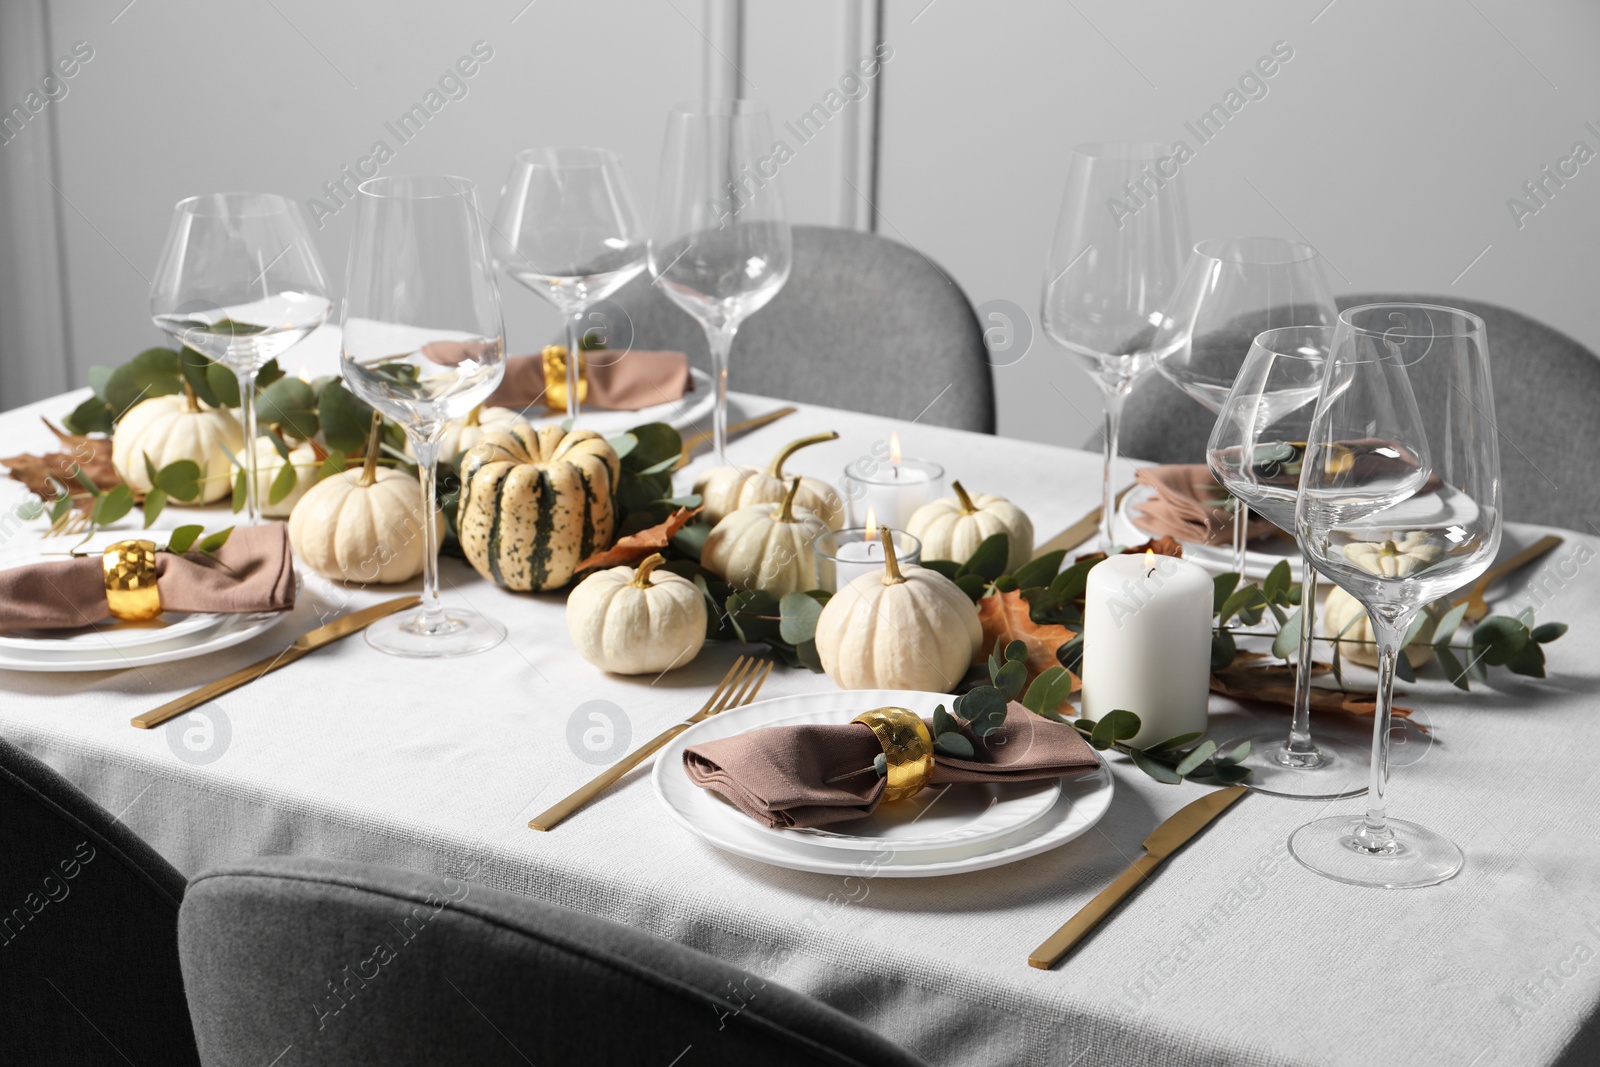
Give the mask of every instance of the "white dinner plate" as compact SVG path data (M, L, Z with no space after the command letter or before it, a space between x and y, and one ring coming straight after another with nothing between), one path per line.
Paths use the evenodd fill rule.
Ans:
M1302 577L1301 555L1293 539L1282 536L1266 540L1258 540L1247 546L1245 572L1247 577L1263 579L1278 562L1288 559L1292 580L1299 582ZM1136 485L1124 497L1116 513L1113 532L1119 544L1127 545L1140 544L1156 536L1134 523L1132 508L1153 498L1157 494L1152 486ZM1215 574L1231 571L1235 565L1232 545L1211 545L1182 542L1185 556Z
M931 877L989 869L1049 851L1086 832L1108 809L1113 790L1111 774L1102 757L1098 765L1051 782L979 789L963 786L948 793L971 792L974 797L959 799L948 816L935 815L948 798L930 789L923 795L941 796L937 805L923 804L921 817L885 810L859 822L834 825L826 835L774 830L754 821L712 793L693 784L683 767L683 751L689 746L780 723L841 723L870 708L894 704L928 716L938 704L951 702L950 695L900 691L843 691L775 698L722 713L690 728L668 744L658 756L651 777L670 815L685 828L725 851L776 866L815 873L885 877ZM938 817L945 839L914 827ZM843 847L840 836L855 836L863 842ZM1015 804L1008 815L994 815L994 811ZM1038 805L1040 797L1052 798L1049 806ZM1013 823L998 831L999 820ZM1005 797L991 806L990 798Z
M88 647L67 652L25 651L0 646L0 669L33 672L77 672L126 669L176 661L217 651L242 643L270 629L290 613L286 611L236 615L220 615L218 626L197 636L179 637L159 643L136 648L120 648L103 641L99 649ZM108 624L104 631L95 631L89 636L107 636L115 628Z

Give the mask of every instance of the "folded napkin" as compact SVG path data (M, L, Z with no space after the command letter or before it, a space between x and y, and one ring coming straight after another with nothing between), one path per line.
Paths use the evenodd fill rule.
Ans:
M632 411L681 399L691 386L687 356L683 352L634 350L620 351L597 350L584 353L584 371L588 391L583 407L609 410ZM508 357L502 383L485 402L486 406L524 409L541 401L547 389L542 354Z
M1131 508L1131 519L1140 529L1155 536L1170 536L1185 544L1232 544L1233 515L1225 506L1230 497L1205 464L1174 464L1138 469L1135 474L1135 481L1153 488L1157 495ZM1276 526L1252 512L1247 525L1247 539L1254 539L1278 532Z
M754 819L776 828L817 827L869 816L883 797L884 780L872 773L852 774L870 766L883 749L867 725L848 723L765 728L687 748L684 755L685 769L694 783L717 794ZM961 759L936 753L930 785L1027 781L1054 778L1099 762L1090 747L1072 726L1043 719L1014 702L1009 705L1004 725L982 742L968 735L981 759Z
M194 552L179 556L168 552L157 553L157 584L164 611L178 613L243 613L292 609L296 590L287 525L279 522L236 529L212 559ZM25 629L56 629L85 626L109 618L101 553L96 552L79 558L33 564L0 571L0 632Z

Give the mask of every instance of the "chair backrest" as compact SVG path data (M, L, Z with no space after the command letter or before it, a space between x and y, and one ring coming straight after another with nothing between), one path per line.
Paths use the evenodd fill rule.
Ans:
M1523 314L1496 305L1448 297L1369 293L1338 297L1339 308L1398 301L1442 304L1471 312L1485 319L1495 400L1495 421L1499 428L1505 514L1509 520L1562 526L1594 534L1600 528L1600 463L1600 358L1572 338ZM1120 445L1123 455L1160 462L1201 462L1215 416L1155 372L1136 388L1126 406ZM1085 446L1099 449L1102 440L1097 434ZM1416 387L1423 390L1438 386L1421 381Z
M200 875L191 883L181 912L179 938L184 975L203 1064L271 1063L291 1045L296 1065L581 1064L660 1063L796 1065L916 1065L917 1060L837 1011L689 949L604 920L455 878L298 857L265 857L240 867Z
M993 433L995 418L992 373L983 342L983 330L966 295L947 273L922 254L898 242L872 234L820 226L794 226L793 270L783 290L740 328L730 360L730 389L882 415L900 423L919 417L923 423ZM692 365L709 370L708 348L701 325L664 295L645 271L606 303L625 312L628 322L611 324L614 331L631 327L633 347L687 351Z
M178 912L185 884L182 876L132 832L49 767L0 738L0 1018L0 1060L14 1064L67 1063L78 1065L199 1064L184 997L177 951Z

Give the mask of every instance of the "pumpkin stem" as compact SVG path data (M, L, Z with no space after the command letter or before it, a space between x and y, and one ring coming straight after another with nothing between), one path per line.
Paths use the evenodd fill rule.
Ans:
M838 439L839 435L835 430L803 437L791 442L780 450L770 464L766 472L768 476L783 479L783 465L794 452L802 448L815 444Z
M978 509L974 504L970 496L958 480L953 482L953 488L956 494L963 515L971 515L977 513Z
M183 387L187 403L187 411L190 413L197 413L201 410L198 403L197 396L190 382L186 378L183 382Z
M381 412L374 410L366 448L366 453L361 477L358 485L362 487L372 486L376 479L377 462L381 449L379 443L383 418Z
M635 574L629 584L638 588L649 588L653 584L650 579L652 572L661 564L665 562L664 556L659 553L653 553L639 563Z
M885 569L883 584L887 586L904 583L906 579L900 569L896 555L891 529L885 525L880 527L879 534L885 556Z
M464 426L475 427L480 425L480 420L483 408L481 404L474 407L469 413L465 420Z
M793 511L794 501L801 483L801 477L797 476L792 479L775 519L776 522L791 523L797 521Z

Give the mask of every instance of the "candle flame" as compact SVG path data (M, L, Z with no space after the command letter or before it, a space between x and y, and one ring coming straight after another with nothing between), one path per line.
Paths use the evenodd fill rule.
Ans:
M878 529L874 509L869 506L866 511L865 526L865 540L868 542L876 542L878 535Z
M310 370L308 365L302 364L298 374L299 379L309 383L311 380Z
M1145 560L1147 566L1154 566L1155 562L1155 554L1152 549L1147 549L1145 555L1146 559Z
M898 466L902 461L902 450L900 440L896 431L891 431L889 439L889 457L891 464Z

